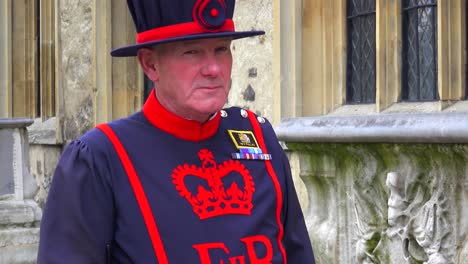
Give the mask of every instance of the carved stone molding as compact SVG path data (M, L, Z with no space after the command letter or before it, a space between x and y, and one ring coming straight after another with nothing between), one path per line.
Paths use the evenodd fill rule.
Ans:
M466 263L468 225L466 224L468 196L467 180L468 162L468 145L464 144L371 143L287 143L287 148L299 162L298 174L307 188L308 200L305 217L307 225L318 263L424 263L429 264L450 263Z

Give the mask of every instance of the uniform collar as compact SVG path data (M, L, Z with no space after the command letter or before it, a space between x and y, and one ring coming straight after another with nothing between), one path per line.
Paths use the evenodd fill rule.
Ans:
M156 98L154 88L143 106L143 113L150 122L151 124L160 129L181 139L198 142L209 138L216 133L220 122L220 116L219 112L215 113L208 121L201 123L197 121L184 119L170 112L163 107Z

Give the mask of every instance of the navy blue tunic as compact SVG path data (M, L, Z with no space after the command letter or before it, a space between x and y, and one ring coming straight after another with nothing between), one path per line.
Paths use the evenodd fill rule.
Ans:
M179 118L165 110L152 94L141 111L129 117L108 123L123 145L141 182L152 212L167 261L174 264L211 263L239 264L248 263L283 263L314 264L314 257L302 213L293 184L288 161L268 121L259 123L274 172L269 171L265 160L233 159L231 154L239 152L229 134L229 130L245 132L253 131L252 123L246 118L241 116L241 109L235 107L224 109L228 116L217 113L204 124ZM159 263L132 187L117 153L108 137L100 129L93 129L67 146L56 169L42 219L38 263ZM257 141L262 136L255 134Z

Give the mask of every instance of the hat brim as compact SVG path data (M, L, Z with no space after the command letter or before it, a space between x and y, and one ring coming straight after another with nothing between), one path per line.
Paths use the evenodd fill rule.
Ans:
M136 56L138 49L152 46L160 44L178 41L200 39L210 38L231 37L234 39L237 39L266 34L264 31L245 31L235 32L229 31L231 32L204 33L200 34L187 35L179 37L165 39L137 44L117 48L111 51L111 56L116 57L125 57Z

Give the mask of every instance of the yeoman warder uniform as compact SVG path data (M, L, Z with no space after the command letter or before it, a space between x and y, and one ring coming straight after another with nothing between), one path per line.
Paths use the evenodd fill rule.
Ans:
M234 107L221 110L204 123L183 119L167 111L158 101L153 90L142 110L128 117L98 126L67 146L55 171L41 226L41 238L38 263L135 263L216 264L278 263L311 264L315 262L303 216L293 184L288 161L268 121L247 110ZM234 1L224 0L135 1L128 1L138 32L138 44L114 50L113 56L133 56L138 48L168 41L212 36L231 36L238 38L262 34L262 31L235 32L232 20Z

